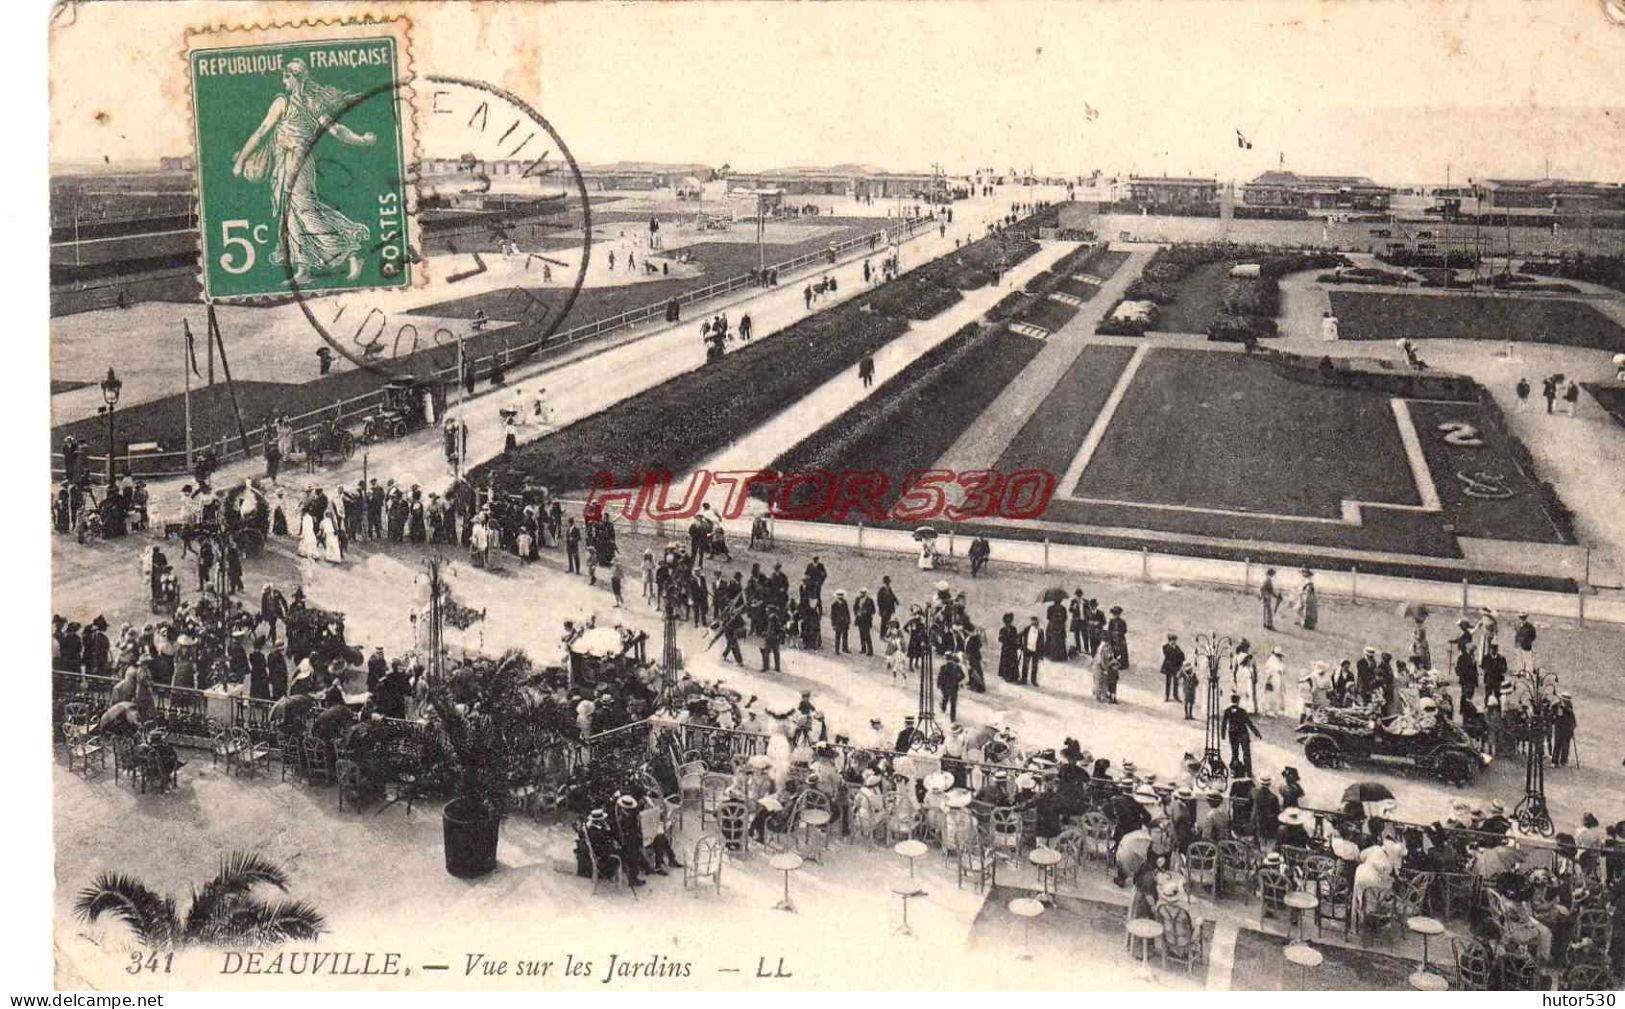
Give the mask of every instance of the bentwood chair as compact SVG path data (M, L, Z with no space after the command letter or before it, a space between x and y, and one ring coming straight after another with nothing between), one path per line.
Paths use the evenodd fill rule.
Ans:
M1508 952L1501 959L1501 983L1499 987L1503 990L1524 991L1535 991L1546 990L1548 986L1542 976L1539 963L1535 957L1523 952Z
M1216 901L1220 891L1220 853L1217 846L1208 841L1193 841L1187 848L1184 856L1185 870L1188 881L1193 891L1204 886Z
M269 764L271 757L271 748L265 743L255 744L247 730L239 726L228 729L228 738L235 755L235 761L238 769L245 772L252 777L257 775L262 767Z
M1341 873L1333 872L1318 875L1311 884L1318 903L1314 911L1317 933L1323 935L1325 921L1342 922L1345 940L1349 934L1352 916L1351 885Z
M700 837L696 842L690 858L683 868L685 889L696 887L704 880L709 879L713 882L716 893L720 894L722 869L725 859L723 839L717 836L707 834Z
M347 802L350 809L360 809L366 792L366 788L360 765L353 760L341 759L335 763L338 788L338 807L340 811L345 810Z
M71 773L77 764L84 774L89 775L92 762L105 769L106 764L107 749L98 735L87 732L70 738L67 745L68 765Z
M751 818L750 808L743 800L736 798L726 798L719 805L717 811L718 826L724 845L728 851L743 853L748 852L750 845L750 837L749 830Z
M330 784L332 780L332 762L331 751L327 743L319 737L307 734L301 740L301 749L304 762L306 781L311 784Z
M290 773L296 782L304 780L304 768L299 735L287 732L278 732L277 737L277 745L281 777L281 781L287 781Z
M1203 959L1203 946L1201 934L1196 930L1189 913L1185 908L1171 904L1164 904L1157 909L1157 919L1163 926L1162 944L1165 962L1169 960L1180 964L1188 974L1193 966Z

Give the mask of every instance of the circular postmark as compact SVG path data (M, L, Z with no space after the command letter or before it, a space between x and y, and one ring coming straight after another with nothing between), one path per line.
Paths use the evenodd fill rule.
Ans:
M435 269L416 285L400 288L315 289L292 256L283 256L288 290L327 351L386 381L423 381L455 372L459 364L497 356L505 368L547 345L569 315L582 289L590 260L592 221L586 183L570 150L553 126L528 102L488 82L440 75L430 75L347 97L315 130L293 165L288 192L343 192L357 184L343 157L343 145L320 142L330 137L351 145L372 135L351 130L349 121L365 121L362 111L381 102L418 101L421 155L406 170L417 199L412 207L397 206L380 196L377 221L370 221L363 254L375 262L375 272L424 269L433 255ZM296 240L321 241L323 222L312 223L296 199L287 199L276 223L283 248Z

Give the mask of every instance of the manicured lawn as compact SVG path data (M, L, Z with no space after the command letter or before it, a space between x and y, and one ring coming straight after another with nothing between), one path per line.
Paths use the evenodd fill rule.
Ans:
M1198 265L1185 277L1177 282L1177 297L1173 303L1163 306L1155 329L1160 332L1205 334L1216 316L1220 314L1220 298L1232 264L1228 261Z
M1088 345L1002 453L995 467L1004 474L1030 468L1045 469L1059 476L1065 472L1134 352L1136 348L1111 345ZM1065 488L1057 488L1057 496L1067 493Z
M1091 300L1098 291L1100 286L1074 279L1069 277L1061 281L1056 289L1058 292L1070 295L1084 301Z
M858 300L820 312L770 336L624 400L552 434L520 446L516 452L474 469L476 483L490 476L500 488L515 490L532 481L561 492L589 489L596 471L610 471L618 483L630 483L640 471L667 469L681 473L733 439L744 435L901 334L908 327L905 319L860 311Z
M773 468L784 471L863 469L886 473L894 490L911 470L930 467L1043 348L1042 342L1005 331L971 324L921 356L843 416L811 435L773 462ZM895 495L888 493L882 499L889 505Z
M1495 295L1441 295L1385 293L1337 290L1330 293L1332 310L1339 320L1339 334L1343 339L1392 341L1400 338L1484 340L1550 343L1615 352L1625 351L1625 330L1586 302L1556 298Z
M1345 498L1393 504L1420 504L1388 398L1377 393L1321 387L1280 377L1262 361L1232 353L1154 349L1147 356L1076 488L1061 490L1090 498L1337 519Z
M1514 460L1513 451L1500 427L1485 417L1483 408L1475 404L1411 401L1409 406L1425 457L1450 522L1461 535L1504 540L1553 543L1564 542L1544 511L1535 476L1524 472ZM1477 446L1454 445L1446 441L1441 425L1457 422L1471 424L1484 444ZM1504 500L1468 494L1469 487L1483 494L1485 482L1502 484L1512 495Z
M1059 329L1076 316L1078 308L1047 297L1038 299L1018 316L1021 320L1041 327L1053 333Z

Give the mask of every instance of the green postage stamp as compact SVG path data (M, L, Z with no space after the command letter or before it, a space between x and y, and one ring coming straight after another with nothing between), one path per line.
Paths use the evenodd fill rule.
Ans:
M404 19L207 30L189 33L186 57L192 98L201 277L207 298L222 299L412 286L419 266L412 261L413 174L416 158L411 99L409 27Z

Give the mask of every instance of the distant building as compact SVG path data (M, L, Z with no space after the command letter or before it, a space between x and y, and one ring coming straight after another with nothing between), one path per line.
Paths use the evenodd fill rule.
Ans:
M186 156L164 157L159 158L159 170L167 172L174 171L184 171L189 172L193 170L195 163L191 155Z
M1394 190L1361 176L1302 175L1286 171L1270 171L1262 174L1244 186L1243 194L1246 205L1266 207L1294 207L1308 209L1328 209L1387 210Z
M715 177L715 170L709 166L691 163L661 163L623 161L606 164L583 166L580 173L589 189L601 191L610 190L623 190L642 191L675 188L686 179L692 179L703 185Z
M1217 180L1186 177L1149 177L1131 176L1128 182L1129 200L1136 203L1187 206L1207 206L1218 204L1219 186Z
M1477 188L1482 206L1498 209L1534 209L1552 211L1625 210L1625 185L1556 179L1524 180L1491 180L1478 181Z
M735 172L728 176L727 184L730 191L737 189L782 189L787 196L820 195L881 199L902 198L926 200L945 197L948 189L948 177L926 172L888 172L870 165L845 164L826 167L792 167L753 172Z

